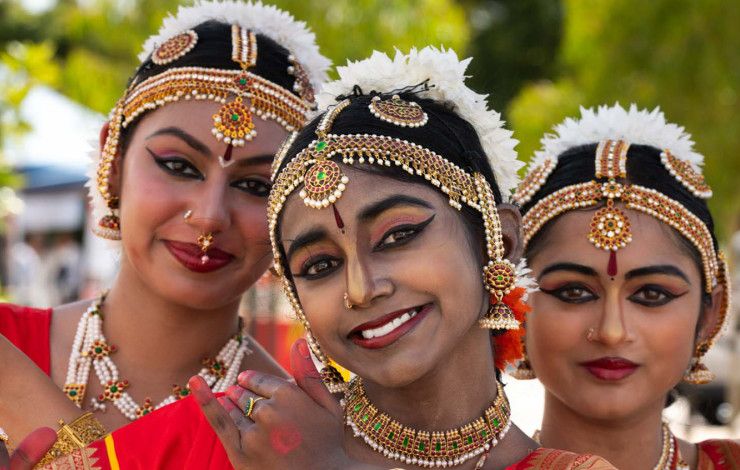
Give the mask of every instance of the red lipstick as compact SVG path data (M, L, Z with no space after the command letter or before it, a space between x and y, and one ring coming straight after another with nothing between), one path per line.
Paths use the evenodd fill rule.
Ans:
M417 326L432 308L432 304L427 304L423 306L405 309L390 313L379 318L362 324L353 329L348 336L356 345L369 349L379 349L388 346L396 341ZM365 330L377 329L387 325L394 320L411 311L417 311L415 315L404 323L393 329L386 334L369 338L365 338L362 333Z
M178 261L186 268L191 271L199 273L208 273L219 269L230 263L235 257L229 253L214 247L209 248L207 252L207 259L203 258L203 253L198 245L188 243L166 240L164 244L172 255Z
M579 364L595 377L601 380L608 381L618 381L623 379L635 372L639 365L624 358L618 357L604 357L591 361L586 361Z

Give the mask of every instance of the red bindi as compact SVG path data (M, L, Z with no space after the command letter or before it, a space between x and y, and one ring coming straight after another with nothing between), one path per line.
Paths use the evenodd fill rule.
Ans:
M344 234L344 226L345 226L342 218L337 209L335 204L332 204L332 207L335 220L337 226Z
M607 274L611 277L613 277L617 275L618 270L617 266L617 262L616 251L612 250L610 250L609 261L608 260L607 270Z

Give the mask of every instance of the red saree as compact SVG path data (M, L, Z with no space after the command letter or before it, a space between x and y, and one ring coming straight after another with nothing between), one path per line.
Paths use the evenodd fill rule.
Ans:
M740 469L740 441L736 440L721 440L709 440L701 442L697 444L698 456L697 470L736 470Z
M52 309L39 309L8 304L0 304L0 333L37 364L38 367L50 376L50 330Z

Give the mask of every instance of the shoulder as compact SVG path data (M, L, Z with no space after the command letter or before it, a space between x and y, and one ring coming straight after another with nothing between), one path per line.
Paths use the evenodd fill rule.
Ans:
M589 454L578 454L562 450L546 448L540 448L532 452L523 460L517 464L508 468L507 470L616 470L616 468L603 458Z
M700 470L709 469L715 469L719 470L724 469L737 468L740 464L740 440L720 439L713 439L700 442L696 444L698 452L698 467Z

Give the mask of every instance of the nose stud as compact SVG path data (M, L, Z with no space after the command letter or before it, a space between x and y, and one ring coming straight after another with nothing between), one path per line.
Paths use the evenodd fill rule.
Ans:
M192 218L193 211L192 210L188 210L184 213L183 218L183 219L188 220Z
M595 328L592 327L588 329L586 337L589 342L593 342L595 339Z
M347 292L345 292L343 296L344 304L345 308L348 309L348 310L353 308L353 304L350 302L349 297Z

